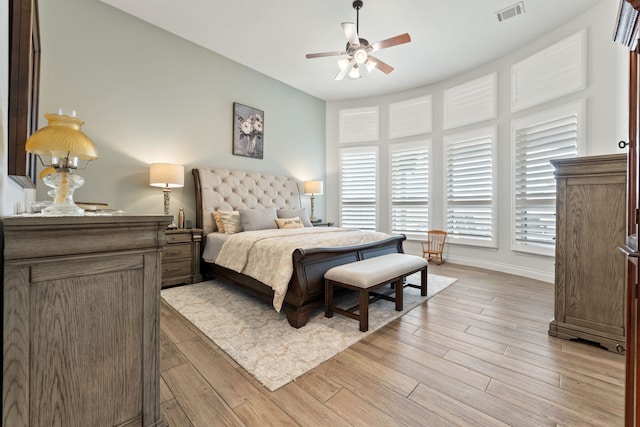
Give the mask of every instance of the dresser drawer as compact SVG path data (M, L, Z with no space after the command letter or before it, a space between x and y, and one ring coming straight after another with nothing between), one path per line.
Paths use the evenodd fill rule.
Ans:
M192 246L191 243L182 243L180 244L171 244L166 246L163 255L163 262L167 261L168 262L175 260L184 259L186 258L191 259L191 250Z
M184 259L186 260L171 262L163 262L162 267L162 275L163 279L174 277L178 276L191 275L191 259Z

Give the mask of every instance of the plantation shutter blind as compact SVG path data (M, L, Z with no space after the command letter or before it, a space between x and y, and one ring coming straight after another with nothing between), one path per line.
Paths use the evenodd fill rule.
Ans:
M425 96L389 104L389 138L391 139L428 133L432 132L432 110L433 108L431 95Z
M494 152L493 145L495 130L490 129L445 138L446 148L446 214L447 230L451 239L472 245L485 246L496 246L496 241L494 231Z
M378 154L377 147L360 147L358 148L345 148L340 151L340 156L341 226L368 231L375 231L377 226L377 160Z
M493 73L465 83L445 90L443 94L443 125L444 129L450 129L495 118L497 115L497 73Z
M395 234L404 234L409 238L425 238L429 225L429 142L425 141L393 145L390 152L391 172L390 198L391 202L391 231Z
M535 121L516 126L514 130L515 146L515 182L514 249L553 255L555 246L556 224L555 216L556 204L556 182L550 160L577 156L577 148L579 124L579 111L576 107L572 111L541 121Z
M374 141L379 139L379 107L364 107L353 109L343 109L339 111L339 143Z
M511 101L512 111L518 111L585 89L587 84L586 45L586 31L582 30L522 60L511 67Z

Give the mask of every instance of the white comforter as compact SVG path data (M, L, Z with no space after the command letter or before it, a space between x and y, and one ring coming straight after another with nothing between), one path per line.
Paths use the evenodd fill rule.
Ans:
M292 253L296 248L306 249L322 247L342 247L383 240L392 236L378 232L365 232L351 229L324 227L306 227L294 229L275 229L244 232L232 235L223 245L215 261L219 265L254 278L270 286L274 291L273 307L279 312L281 308L293 270L292 259Z

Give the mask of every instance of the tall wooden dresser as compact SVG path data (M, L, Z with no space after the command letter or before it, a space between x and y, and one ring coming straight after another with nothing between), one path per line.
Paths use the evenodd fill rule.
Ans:
M16 216L2 218L3 266L3 426L129 426L152 427L167 426L160 413L159 380L159 297L161 278L161 253L166 241L165 231L171 216L100 216L66 217Z
M580 338L597 343L610 350L623 353L625 345L625 258L618 248L624 244L626 236L626 154L581 157L552 161L557 182L556 215L555 315L549 326L549 335L569 339Z

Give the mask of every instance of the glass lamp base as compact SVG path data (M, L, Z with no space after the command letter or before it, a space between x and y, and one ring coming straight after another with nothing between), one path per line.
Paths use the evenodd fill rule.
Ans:
M54 200L53 204L42 211L42 215L52 215L75 216L83 215L85 211L74 203L73 198L73 192L84 184L84 180L81 176L74 174L69 170L62 169L53 174L47 175L43 180L45 184L54 189Z
M85 210L79 207L73 203L70 204L64 203L60 204L54 204L42 210L42 215L69 216L79 216L84 215Z

